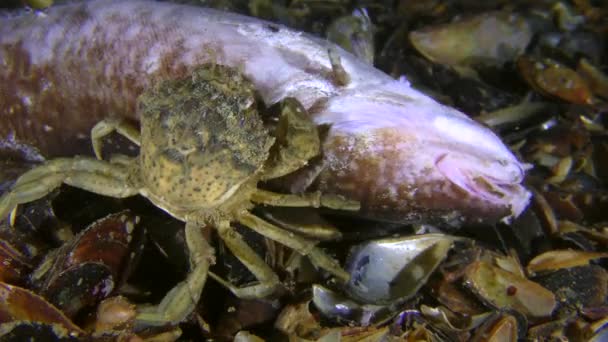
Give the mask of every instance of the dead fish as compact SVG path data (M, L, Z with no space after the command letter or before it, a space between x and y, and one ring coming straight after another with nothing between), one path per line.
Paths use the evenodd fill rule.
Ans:
M90 152L89 129L101 119L111 115L137 120L136 97L160 80L184 77L197 65L213 63L239 68L254 84L265 104L270 105L292 96L304 105L317 124L331 124L324 146L324 156L320 167L294 181L293 190L315 187L323 192L339 194L361 201L363 214L369 217L402 221L430 221L457 224L467 221L493 221L515 217L528 205L530 194L521 184L526 168L490 129L482 126L455 109L442 105L412 87L404 79L396 80L325 40L266 21L205 8L150 1L120 1L98 0L51 7L43 12L0 18L0 138L32 144L48 157Z

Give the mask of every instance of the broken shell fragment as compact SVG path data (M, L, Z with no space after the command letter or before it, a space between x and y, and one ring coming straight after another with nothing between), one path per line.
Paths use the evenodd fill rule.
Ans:
M590 252L570 250L554 250L543 253L537 256L530 261L527 267L527 271L532 274L543 271L547 271L578 266L588 265L589 261L600 258L608 258L608 253L596 252Z
M607 75L589 61L583 58L579 62L577 69L578 73L584 78L594 92L595 93L607 99L608 99L608 75Z
M437 300L449 310L464 316L469 316L469 317L482 314L487 310L477 299L460 286L460 278L452 279L456 276L442 272L443 273L443 277L436 287L435 292L437 295Z
M313 285L313 302L318 310L327 318L337 322L352 324L365 327L365 326L376 325L385 321L393 317L397 312L389 307L369 304L360 304L338 293L319 285Z
M513 13L505 12L493 12L483 14L456 22L427 28L411 32L409 37L411 42L418 51L433 62L453 66L459 65L463 66L481 62L493 65L499 65L512 60L522 53L529 43L534 32L524 17Z
M608 297L608 272L602 267L595 265L585 265L576 267L560 269L556 271L535 278L536 281L544 287L554 293L560 305L560 314L562 310L570 312L579 308L596 308L604 306Z
M544 339L548 336L556 337L558 339L565 336L564 330L568 327L568 319L560 319L552 321L540 324L529 328L526 337L531 340L536 341Z
M517 64L520 73L530 86L542 94L553 97L559 98L565 101L576 104L591 104L594 102L593 95L586 81L575 71L566 66L549 59L541 60L528 56L524 56L518 59Z
M490 311L475 315L457 315L446 308L441 306L435 308L424 305L420 305L420 311L428 320L437 324L438 325L443 327L448 330L462 332L477 328L485 322L492 314Z
M333 321L343 322L344 326L339 328L322 328L319 320L314 318L308 307L309 301L286 308L277 320L275 327L289 335L291 340L299 340L303 338L316 341L384 341L389 333L389 327L376 328L381 324L394 317L397 312L387 307L372 305L363 305L355 302L338 293L319 285L313 285L313 303L323 316Z
M279 315L274 323L274 327L285 334L290 335L294 335L308 339L315 338L321 335L321 331L322 329L319 321L310 311L309 307L310 301L303 302L286 306Z
M439 264L444 260L454 241L454 237L438 234L427 234L407 237L381 239L367 242L353 248L347 260L346 268L352 277L344 289L348 295L363 303L376 304L388 304L397 300L405 300L415 295L419 288L423 286L428 278Z
M488 341L495 341L514 342L519 340L518 328L518 322L515 317L507 314L504 314L494 320L489 320L477 330L471 341L475 342Z
M97 309L95 325L95 332L97 333L110 332L127 327L133 324L136 313L136 307L125 298L120 296L104 299L99 305Z
M557 305L557 302L554 294L539 284L517 275L504 270L484 261L477 261L468 268L465 274L465 284L475 293L486 302L498 308L511 308L522 313L529 318L538 318L550 316Z
M327 38L366 62L373 66L374 56L374 39L373 25L368 15L367 10L363 9L355 9L351 15L343 16L334 20L327 30Z

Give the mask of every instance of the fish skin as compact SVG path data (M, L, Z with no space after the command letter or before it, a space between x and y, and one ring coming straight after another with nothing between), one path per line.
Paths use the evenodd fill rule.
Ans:
M254 84L264 102L269 105L293 96L307 108L316 124L331 124L324 146L323 166L315 171L313 180L309 172L294 176L292 190L297 191L313 188L361 200L363 216L401 222L431 222L458 225L464 222L492 222L509 219L520 214L529 202L530 194L521 184L526 169L493 132L454 109L440 104L403 81L395 79L326 41L270 22L205 8L140 0L128 1L96 0L49 8L45 11L0 19L0 138L33 144L46 157L90 153L89 131L103 117L116 116L137 120L136 98L146 89L161 80L185 77L197 65L213 62L239 68ZM347 84L337 81L329 56L330 52L337 55L348 78Z

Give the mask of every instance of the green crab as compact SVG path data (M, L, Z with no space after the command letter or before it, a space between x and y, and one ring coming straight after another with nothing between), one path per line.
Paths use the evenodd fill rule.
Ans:
M43 197L63 183L103 195L120 198L141 195L174 217L185 222L185 233L190 259L190 271L185 280L174 287L158 305L139 308L137 321L151 326L182 321L193 309L200 297L208 274L228 288L238 297L257 298L271 294L280 283L277 275L231 226L231 222L236 221L271 239L287 246L308 257L313 264L330 272L344 282L350 277L339 264L316 246L314 242L284 230L252 214L250 210L256 204L279 206L312 207L322 206L346 210L359 210L358 202L319 193L281 194L259 189L258 182L282 176L299 169L321 150L316 127L296 100L288 99L283 102L275 138L269 134L257 112L254 86L236 70L221 65L208 65L197 68L188 78L163 82L139 96L137 109L141 122L141 131L120 120L104 120L92 129L91 138L97 158L81 157L53 159L23 174L16 182L11 191L0 197L0 218L12 213L18 205ZM227 247L258 279L260 283L238 288L208 271L213 262L215 253L202 234L202 228L213 226ZM140 146L140 155L134 158L118 155L105 162L101 157L102 138L115 130Z

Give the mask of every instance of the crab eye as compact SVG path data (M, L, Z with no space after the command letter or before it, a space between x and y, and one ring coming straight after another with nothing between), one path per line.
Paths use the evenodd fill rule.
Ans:
M245 97L247 98L242 99L244 98L239 99L238 103L238 107L242 110L250 108L254 103L254 98L252 97Z
M173 148L169 148L164 151L163 155L168 159L175 162L180 163L184 162L185 156L182 152L177 149Z
M164 128L169 128L173 126L173 120L171 120L173 116L173 115L169 108L168 107L164 107L159 110L158 114L159 120L161 124Z

